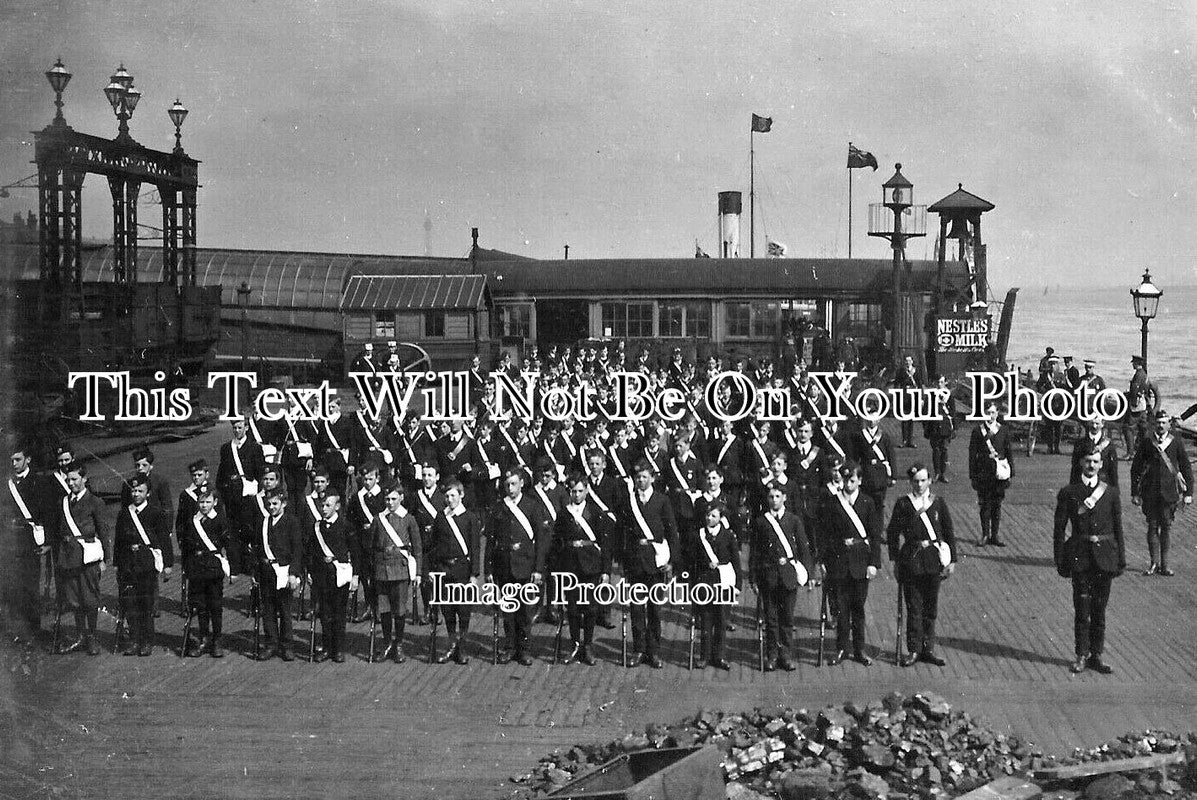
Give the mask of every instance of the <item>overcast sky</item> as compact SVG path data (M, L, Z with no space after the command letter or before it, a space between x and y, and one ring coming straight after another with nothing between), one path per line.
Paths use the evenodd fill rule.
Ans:
M921 203L930 204L961 184L997 206L983 221L993 287L1087 281L1132 285L1147 264L1162 283L1197 282L1197 5L1193 2L808 2L548 2L456 0L410 3L363 0L59 2L8 0L0 6L0 184L32 174L31 132L52 119L54 98L42 74L59 54L75 75L65 95L67 121L78 130L112 136L117 125L101 89L123 60L144 95L131 123L133 136L147 146L170 150L174 140L166 109L178 95L191 112L183 128L185 149L202 162L199 237L201 246L423 254L428 213L433 256L461 256L468 251L470 226L479 226L483 245L540 258L559 258L566 242L572 258L692 256L695 241L716 252L716 192L748 189L750 113L773 117L773 132L757 136L757 254L767 237L785 242L792 257L847 255L847 142L872 151L882 169L854 171L854 256L889 257L885 241L866 237L867 209L899 160ZM85 234L110 237L111 213L105 183L92 175L85 186ZM0 203L2 217L36 206L36 193L18 191ZM930 239L912 243L912 258L931 252ZM141 219L155 225L158 209L146 205Z

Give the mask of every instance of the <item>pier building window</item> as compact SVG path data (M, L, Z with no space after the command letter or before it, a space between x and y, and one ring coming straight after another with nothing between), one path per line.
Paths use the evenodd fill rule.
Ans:
M424 314L424 336L430 338L441 338L445 337L445 331L446 315L444 311L426 311Z
M393 311L376 311L374 318L374 338L394 339L396 335L395 314Z
M611 336L619 338L651 338L654 334L653 329L654 303L644 303L611 302L613 303L602 303L602 328L611 330Z
M659 336L666 337L710 338L710 304L705 302L661 302L659 306Z

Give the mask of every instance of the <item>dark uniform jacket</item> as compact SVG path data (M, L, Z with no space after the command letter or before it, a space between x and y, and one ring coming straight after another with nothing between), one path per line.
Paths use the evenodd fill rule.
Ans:
M346 472L351 460L346 458L346 453L352 456L353 432L349 418L341 414L335 421L323 420L317 424L317 438L314 452L320 463L332 474Z
M350 559L350 527L343 514L338 514L332 522L323 519L305 528L305 550L308 556L314 587L326 590L336 588L336 568L332 562L348 563ZM317 527L325 544L332 555L331 562L322 548L316 534Z
M433 525L433 530L430 558L434 570L446 572L445 582L464 583L472 577L481 576L483 569L483 555L481 547L481 522L475 514L465 509L464 505L459 505L453 520L469 552L463 552L461 545L444 511L438 515Z
M394 460L392 434L385 422L380 423L365 416L364 412L359 411L350 416L350 428L352 432L350 445L351 453L351 462L356 466L364 465L367 461L371 461L384 468L392 464Z
M303 538L298 517L289 510L285 510L278 519L270 518L266 521L266 533L271 551L277 564L281 566L287 566L290 575L298 578L302 575L303 561ZM252 534L263 565L269 564L263 543L263 523L259 522Z
M1145 503L1156 503L1164 505L1176 504L1182 497L1192 497L1194 489L1191 464L1180 439L1175 437L1169 437L1161 450L1152 434L1144 438L1135 453L1131 468L1131 484L1133 496L1141 497Z
M13 553L16 557L32 557L38 549L34 541L32 524L27 520L12 494L8 483L11 479L28 512L33 523L43 525L46 545L52 544L54 525L48 523L56 516L50 503L50 487L45 483L54 479L38 475L29 470L21 477L11 475L0 483L0 516L5 526L5 534L12 543Z
M439 470L442 480L456 478L462 481L468 496L474 477L474 464L478 458L473 439L462 430L456 437L452 435L439 439L435 445Z
M909 577L939 574L943 569L937 548L933 546L931 538L909 495L904 495L896 501L887 530L887 543L890 560L897 562L900 581ZM936 541L947 545L950 551L950 560L954 563L957 559L956 545L951 517L948 507L942 498L932 495L931 505L925 510L936 536Z
M1119 574L1126 566L1119 490L1117 486L1102 483L1106 488L1100 498L1094 504L1090 497L1096 490L1079 481L1062 489L1058 492L1054 523L1054 557L1058 574L1069 578L1074 572L1095 571ZM1071 534L1066 533L1071 525Z
M1081 480L1082 462L1085 457L1096 451L1100 450L1102 454L1102 465L1098 478L1116 486L1119 484L1119 478L1117 447L1109 437L1103 433L1101 439L1096 443L1088 432L1075 442L1072 452L1071 461L1070 483L1077 483Z
M744 481L742 468L744 456L744 443L740 437L733 434L731 439L716 437L711 440L708 450L714 463L721 468L724 474L724 483L730 489L742 487Z
M156 471L146 476L148 483L149 492L147 502L160 508L165 514L169 532L174 518L175 508L169 481L164 477L157 475ZM121 501L121 506L127 506L132 503L131 486L125 482L122 486Z
M871 493L884 491L894 482L895 459L893 443L888 433L877 427L874 434L877 438L873 440L865 429L853 433L850 440L854 459L861 465L862 475L862 490Z
M429 542L435 520L443 511L446 506L446 501L443 494L439 489L435 489L430 495L425 490L422 486L408 498L403 505L414 515L417 526L423 537L425 542Z
M763 589L785 588L794 589L798 586L796 573L793 567L780 563L787 558L785 550L770 522L763 513L754 520L751 556L752 573L758 585ZM807 543L807 537L801 515L785 509L778 523L790 546L793 558L801 562L809 577L814 565Z
M242 498L242 478L254 481L261 481L265 465L261 447L248 435L238 449L238 456L243 471L238 471L237 462L232 453L233 442L226 442L221 445L216 481L217 487L228 513L234 513L234 509L239 511L246 502L252 502L252 498Z
M190 525L190 521L198 511L198 489L193 486L189 486L179 494L174 517L174 529L181 543L181 532L184 527ZM218 502L215 510L221 508Z
M817 514L819 490L821 486L822 472L826 461L824 451L812 442L807 445L805 454L797 447L788 456L787 473L797 488L798 505L793 506L787 505L787 510L791 510L811 516Z
M164 567L173 567L174 557L167 517L163 509L148 502L138 513L129 505L123 505L117 513L112 562L121 573L140 574L155 572L155 564L151 548L161 550ZM144 543L133 520L135 512L151 544Z
M416 564L416 575L425 575L423 544L415 515L409 512L400 516L385 510L377 516L373 524L372 542L374 559L374 579L378 581L410 581L408 556L414 557ZM403 544L402 548L393 541L382 522L385 517Z
M609 538L613 525L609 517L590 501L584 501L581 514L594 536L593 541L570 510L563 506L554 527L555 546L559 554L557 569L577 575L592 578L611 572L612 557L609 545Z
M531 536L508 506L506 497L499 500L491 507L486 529L487 540L485 561L488 573L501 583L530 581L533 573L544 573L552 537L552 523L542 503L525 492L518 501L517 506L532 528Z
M175 531L179 541L180 555L188 581L197 582L215 579L223 579L223 568L217 555L223 552L229 536L227 522L223 514L214 508L209 515L200 518L200 525L216 550L210 550L195 530L195 513L186 520L179 520Z
M832 431L829 426L816 419L814 423L814 440L823 451L826 457L835 460L844 461L852 458L853 449L851 442L851 432L842 425L837 425L836 430Z
M660 569L656 565L654 548L641 529L632 509L633 496L655 541L668 543L671 560L677 555L678 541L677 526L671 506L663 492L653 490L647 501L641 501L639 493L633 489L620 515L622 524L624 547L622 563L626 573L633 575L656 575Z
M663 486L672 504L675 518L680 529L688 529L696 524L694 504L690 494L700 491L702 463L691 453L687 453L687 457L680 461L674 456L667 460L663 475Z
M989 489L1003 488L1009 483L1009 479L999 481L996 474L996 462L986 444L987 437L999 458L1005 459L1011 466L1011 479L1013 475L1014 465L1009 429L1006 425L1000 425L995 434L986 435L987 423L980 423L972 431L969 446L969 480L978 491Z
M862 539L855 525L843 507L837 495L829 494L825 496L820 515L819 548L820 556L827 570L827 580L851 578L864 580L867 576L867 566L873 566L879 569L881 565L881 541L883 524L880 513L875 507L872 501L862 490L858 492L853 507L863 524L868 539Z
M682 561L683 567L689 574L687 580L691 583L719 584L719 576L717 568L712 567L707 551L703 544L704 535L713 552L718 565L731 564L735 573L735 586L741 586L743 578L739 555L739 546L735 535L725 526L721 526L712 538L704 524L691 529L688 533L681 534Z
M87 488L80 498L66 497L70 515L84 540L89 541L102 541L104 552L104 560L111 563L113 551L113 544L107 527L104 522L104 503ZM60 569L70 570L83 568L83 548L76 538L65 518L61 499L57 505L59 520L55 528L58 538L58 565Z

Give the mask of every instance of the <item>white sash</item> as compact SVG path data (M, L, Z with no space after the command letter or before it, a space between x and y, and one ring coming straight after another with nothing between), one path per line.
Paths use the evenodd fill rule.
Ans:
M461 549L464 556L468 557L470 553L463 536L454 518L457 515L452 515L445 513L445 518Z
M71 515L69 505L69 495L62 498L64 516L72 535L82 546L83 554L83 564L88 565L103 560L103 546L98 536L94 541L89 541L84 538L81 531Z
M584 510L584 504L579 511L575 511L573 506L565 506L578 525L583 531L591 542L597 544L597 538L592 528L584 518L583 512Z
M150 549L153 556L155 571L160 574L164 568L164 562L163 555L161 550L153 546L136 511L134 505L129 505L127 509L133 521L135 527L143 543L143 545Z
M554 505L540 484L536 484L534 488L548 512L553 522L555 522L557 518L557 512Z
M410 462L413 466L416 480L422 479L422 465L417 460L412 447L412 442L400 430L400 437L408 456Z
M822 430L824 437L827 442L836 452L840 458L846 458L846 454L832 433L823 425Z
M622 462L617 455L617 451L620 449L614 443L609 449L609 451L619 476L626 479L628 477Z
M1108 487L1104 482L1099 481L1096 487L1082 503L1085 509L1089 511L1093 510L1097 503L1105 493ZM1086 513L1082 510L1078 509L1078 513Z
M416 493L425 510L434 521L437 515L437 511L427 496L422 489L417 489Z
M484 443L476 440L476 445L481 461L487 465L487 477L492 480L499 478L501 474L498 464L491 462L484 449Z
M660 474L660 469L655 456L649 453L648 448L645 448L644 453L645 458L655 476ZM658 454L661 452L658 448Z
M321 519L321 515L316 505L315 500L311 494L304 496L306 502L313 519L318 523Z
M359 410L356 415L360 423L374 450L381 452L385 463L389 465L393 462L393 457L389 450L383 448L373 433L369 425L366 421L363 413Z
M265 457L268 462L278 454L278 448L275 446L264 441L257 427L254 419L251 416L248 421L255 440L261 448Z
M721 464L728 450L735 440L734 434L727 437L720 451L716 460L716 464Z
M296 446L297 452L297 456L302 459L307 458L313 458L313 453L312 446L309 442L301 441L290 412L284 417L288 425L290 435Z
M267 516L263 521L262 526L263 551L270 566L274 572L276 579L276 590L282 590L286 588L289 577L289 571L287 566L279 565L270 546L268 536L271 517Z
M531 524L527 517L513 500L509 497L505 497L504 502L506 506L517 520L531 541L535 541L535 535Z
M735 582L735 575L734 566L730 563L720 563L714 552L714 551L707 538L705 526L699 530L700 541L703 546L710 563L714 565L718 573L719 586L734 586Z
M400 549L407 562L408 577L410 581L414 581L417 573L417 566L415 558L410 552L408 546L404 544L396 531L387 518L387 513L383 513L378 516L378 520L395 546Z
M341 455L344 461L348 462L349 458L349 448L341 448L341 447L332 430L332 422L326 419L324 422L326 434L333 446Z
M588 494L598 507L614 520L615 516L611 510L602 500L597 494L592 483L588 483L587 490Z
M865 437L869 442L872 449L878 460L883 464L888 478L892 479L892 470L888 460L885 457L879 446L879 439L870 439L866 433Z
M933 525L927 513L934 500L933 496L928 493L926 506L921 508L914 495L909 493L908 498L926 530L932 545L936 547L941 566L946 567L951 563L951 550L947 543L939 540Z
M772 512L768 512L764 515L773 530L786 555L787 561L794 570L799 585L805 585L810 577L804 565L796 559L788 539L780 527L779 521Z
M654 550L654 560L657 568L663 568L670 562L670 548L667 540L658 542L655 538L642 513L636 495L636 491L634 490L629 494L630 505L637 523L642 533L652 546Z
M690 487L689 483L684 477L677 463L676 458L671 458L670 463L672 470L678 481L683 491L688 495L692 502L700 496L701 492L694 490Z
M358 501L361 508L366 517L367 524L373 523L375 516L370 510L367 503L366 498L368 491L365 487L358 490L357 497Z
M989 455L995 462L995 474L998 480L1009 480L1012 475L1010 462L1006 459L1000 457L993 445L987 430L982 429L982 436L989 451Z
M813 462L819 455L819 451L818 447L812 444L809 451L803 459L799 463L803 469L808 469Z
M319 545L325 558L332 561L334 567L336 584L337 588L348 585L352 578L353 573L351 564L337 561L327 544L322 534L321 527L323 520L318 520L314 527L315 534Z
M862 521L852 505L843 493L839 493L837 497L841 505L853 524L860 538L867 541L868 536Z
M231 571L229 563L227 559L216 547L204 529L201 521L202 515L197 513L193 518L193 525L202 543L208 548L210 553L215 555L221 563L222 570L226 578L231 577Z
M35 522L13 479L8 479L8 486L13 498L26 522L30 524L33 528L33 537L35 545L39 547L44 546L45 542L44 528Z
M502 433L517 461L521 467L527 468L527 464L521 454L518 447L510 435L506 427L501 426L498 430Z
M230 447L237 472L242 482L242 497L247 497L258 494L258 484L256 480L251 480L245 477L246 473L239 454L239 449L235 439L230 442Z
M752 444L757 453L764 468L767 469L771 463L771 459L768 458L759 440L753 440Z

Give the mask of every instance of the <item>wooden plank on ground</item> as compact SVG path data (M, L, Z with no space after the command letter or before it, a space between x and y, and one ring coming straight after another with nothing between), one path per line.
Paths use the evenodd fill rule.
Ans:
M1038 797L1042 794L1042 790L1038 785L1016 776L1004 776L957 798L957 800L1030 800Z
M1067 780L1104 774L1152 769L1185 762L1184 752L1176 752L1101 762L1091 762L1075 765L1037 770L1033 774L1037 780Z

